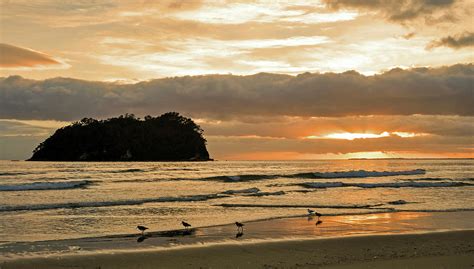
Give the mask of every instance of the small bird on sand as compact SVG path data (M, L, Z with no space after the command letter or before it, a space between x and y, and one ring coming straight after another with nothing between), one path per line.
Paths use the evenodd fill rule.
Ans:
M238 231L242 230L243 231L244 224L239 222L235 222L236 227L237 225Z
M313 215L318 217L318 219L323 215L313 210L309 209L307 209L309 215L312 216L313 216Z
M137 228L139 230L143 233L141 234L144 234L145 230L149 229L148 228L144 226L138 225Z
M188 223L184 221L182 221L182 225L186 228L184 229L189 229L187 228L191 227L191 224Z

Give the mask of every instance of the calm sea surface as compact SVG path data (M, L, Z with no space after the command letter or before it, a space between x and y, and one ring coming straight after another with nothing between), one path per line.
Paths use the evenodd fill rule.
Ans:
M145 225L154 230L168 230L181 228L180 223L183 219L197 227L252 220L304 215L309 207L327 215L339 215L387 211L474 211L474 160L339 160L334 161L265 161L160 163L156 162L136 163L84 163L0 161L0 242L10 242L87 237L136 232L136 225Z

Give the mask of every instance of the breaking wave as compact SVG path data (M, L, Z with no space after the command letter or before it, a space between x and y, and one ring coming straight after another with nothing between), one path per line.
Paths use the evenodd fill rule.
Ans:
M416 170L394 171L375 171L357 170L346 171L328 172L324 172L306 173L302 174L301 173L302 177L323 178L354 178L377 177L397 176L404 175L418 175L425 174L427 170L421 169L414 169Z
M259 197L264 196L273 196L283 195L287 194L283 191L277 191L275 192L260 192L244 195L247 196L255 196Z
M287 194L283 191L267 192L261 192L259 188L254 187L252 188L237 190L228 190L221 193L224 194L240 194L243 196L256 196L258 197L265 196L282 195Z
M419 188L446 187L472 186L474 186L474 184L465 183L463 182L452 181L430 182L426 182L408 181L406 182L396 182L374 183L355 183L333 182L309 182L298 184L296 184L308 188L327 188L348 187L371 188L402 188L406 187Z
M399 180L408 181L474 181L474 178L458 178L454 179L450 178L437 178L427 177L429 178L425 178L407 179L401 179Z
M279 177L278 175L235 175L233 176L219 176L207 177L198 179L198 180L202 180L230 182L238 182L251 181L258 180L273 179Z
M97 207L122 206L129 205L139 205L147 203L174 202L185 202L204 201L212 199L216 199L228 197L227 195L217 194L206 194L202 195L192 195L188 196L168 197L151 198L145 199L126 200L104 201L66 203L48 204L19 205L17 206L0 206L0 212L20 211L29 210L40 210L61 209L74 208Z
M11 176L22 175L39 174L45 174L48 172L44 171L29 171L27 172L0 172L0 176Z
M343 209L373 209L374 206L379 206L382 204L372 205L356 205L358 204L348 205L300 205L278 204L247 204L231 203L233 204L228 203L224 203L222 204L218 204L215 206L228 207L245 207L268 208L320 208Z
M252 193L256 193L260 192L260 189L259 189L255 187L252 188L236 190L228 190L221 193L225 194L241 194Z
M262 174L234 175L227 175L208 177L201 178L195 179L184 179L180 178L175 180L196 180L232 182L241 182L262 180L280 178L312 178L316 179L321 178L354 178L377 177L399 176L404 175L421 175L426 173L426 170L422 169L413 169L415 170L395 171L373 171L359 170L327 172L310 172L291 174L280 174L266 175Z
M130 168L132 169L128 169L113 171L106 171L107 174L107 172L110 173L133 173L140 172L144 172L146 171L142 169Z
M83 180L82 181L78 181L56 182L39 182L19 184L0 185L0 191L18 191L39 190L52 190L71 189L83 187L90 185L91 181Z

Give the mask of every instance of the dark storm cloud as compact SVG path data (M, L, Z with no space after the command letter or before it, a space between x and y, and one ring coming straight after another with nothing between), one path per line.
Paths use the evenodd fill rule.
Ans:
M346 8L366 10L379 12L385 16L388 20L399 22L403 22L423 17L430 16L437 11L451 7L456 1L454 0L399 0L395 1L391 0L322 0L330 7L336 9L342 9ZM449 18L449 16L445 16L445 20Z
M263 73L247 76L219 75L191 76L159 79L128 85L118 85L113 83L95 82L64 78L57 78L40 81L26 79L16 76L0 79L0 118L21 119L49 119L70 121L86 117L105 117L126 113L134 113L138 115L150 114L154 115L168 111L177 111L189 116L221 120L252 116L323 116L332 117L358 115L455 115L470 116L474 115L473 83L474 79L474 64L436 68L394 69L380 75L364 76L354 71L339 73L311 74L307 73L296 76Z
M428 49L432 49L432 48L444 46L449 47L455 49L459 49L461 48L474 46L474 33L472 32L466 32L461 34L453 36L447 36L435 41L431 42L427 47Z

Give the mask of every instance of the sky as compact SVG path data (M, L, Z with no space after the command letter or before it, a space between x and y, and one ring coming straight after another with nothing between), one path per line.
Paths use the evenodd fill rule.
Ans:
M162 1L82 0L0 0L0 159L27 159L36 145L60 128L85 117L104 118L132 113L140 117L175 111L192 118L203 128L211 156L219 160L260 160L375 158L474 158L474 52L474 2L467 0L418 0L222 1L166 0Z

